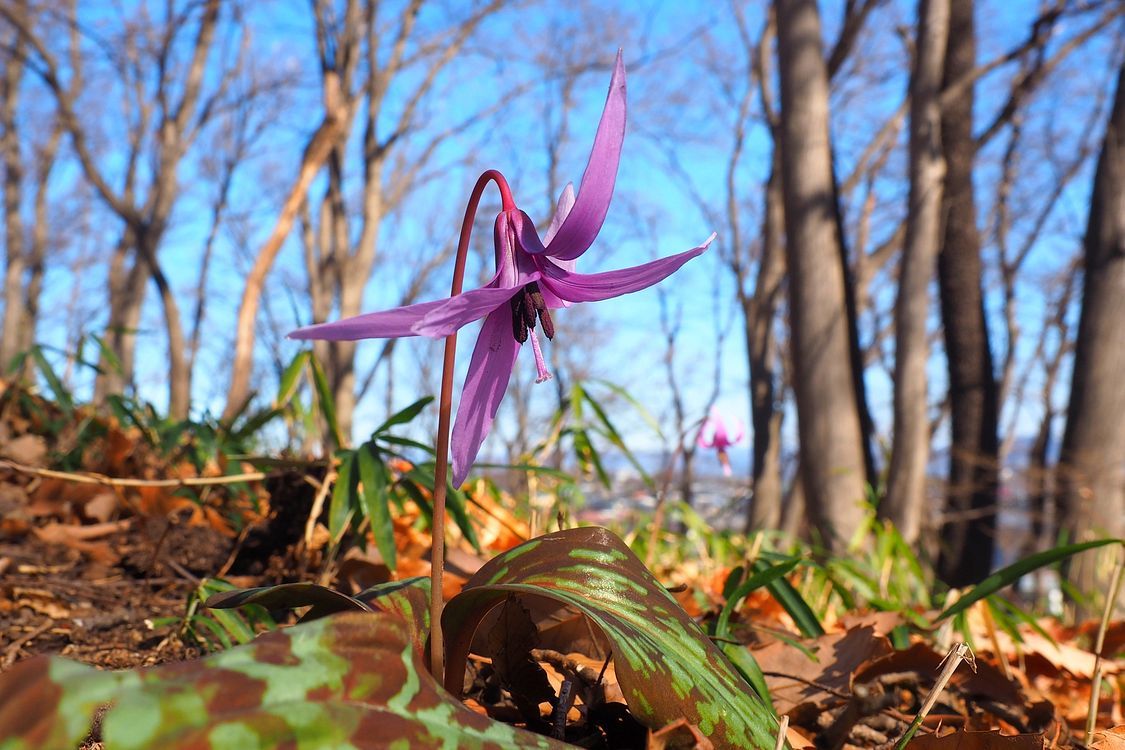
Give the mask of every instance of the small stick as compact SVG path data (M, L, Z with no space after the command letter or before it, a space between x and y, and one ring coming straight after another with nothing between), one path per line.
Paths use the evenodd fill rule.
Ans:
M928 714L935 704L960 663L964 660L976 671L975 657L972 651L966 643L961 642L954 645L942 662L942 671L918 713L904 734L895 745L895 750L902 750L914 735Z
M1125 565L1125 548L1123 554L1114 568L1095 644L1095 665L1092 677L1091 694L1088 715L1085 730L1085 745L1090 746L1093 741L1100 696L1102 678L1104 639L1113 610L1120 591L1123 569Z
M264 480L268 476L261 472L253 472L215 477L191 477L171 479L150 480L127 478L114 478L95 473L77 473L37 468L5 459L0 461L0 466L22 473L45 478L52 478L82 484L95 484L111 487L165 487L212 486Z
M561 740L565 739L566 720L570 709L574 704L576 697L574 680L567 677L561 685L557 703L554 710L552 734L553 738Z
M1005 678L1011 680L1012 676L1009 662L1000 645L994 620L988 598L978 601L977 605L982 615L983 620L994 651L1000 663Z
M306 523L303 537L306 555L311 545L317 520L320 515L330 490L336 480L337 474L333 468L329 468L325 476L318 486Z
M786 744L786 740L789 723L789 718L787 714L780 716L780 720L778 732L774 750L783 750Z
M12 642L7 649L3 660L0 664L0 669L6 669L12 666L22 648L52 628L53 621L49 620Z

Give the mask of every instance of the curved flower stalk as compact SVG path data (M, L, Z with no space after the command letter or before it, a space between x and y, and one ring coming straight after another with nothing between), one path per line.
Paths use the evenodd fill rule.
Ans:
M542 240L529 216L517 207L503 178L496 172L485 173L501 189L502 209L495 222L494 235L497 272L487 285L443 300L422 303L302 328L288 335L300 339L350 340L409 336L446 337L472 321L484 319L467 372L452 433L453 483L462 484L497 412L521 346L530 340L539 383L550 378L536 327L550 340L556 334L550 311L575 303L598 301L638 291L659 282L705 250L715 235L692 250L631 268L593 274L576 273L576 260L593 244L603 224L613 192L625 129L626 97L624 64L619 53L589 159L577 193L568 185L558 201L557 210Z
M732 474L730 461L727 449L741 441L744 435L743 424L736 418L733 422L732 429L729 433L726 425L716 409L712 409L709 416L704 420L697 438L697 444L701 447L715 450L724 475L728 477Z

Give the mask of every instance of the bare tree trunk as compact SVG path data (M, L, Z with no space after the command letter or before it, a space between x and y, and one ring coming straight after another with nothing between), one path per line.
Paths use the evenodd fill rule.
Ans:
M25 64L24 55L25 44L17 34L11 50L4 58L5 70L1 84L0 99L0 149L2 155L4 172L3 189L3 206L5 229L6 264L3 287L4 295L4 312L0 335L0 375L6 373L9 363L20 351L20 332L28 327L23 289L26 266L21 205L23 166L20 150L20 128L17 119L20 89Z
M136 260L130 263L135 245L133 231L127 228L115 247L110 264L108 284L109 288L108 300L109 308L104 342L110 356L100 356L98 373L95 379L94 397L95 403L104 403L106 396L122 393L133 384L136 334L139 324L147 279L144 264Z
M850 362L844 281L834 199L829 134L829 107L827 71L821 45L820 20L816 0L776 0L781 98L781 139L793 355L800 441L802 478L809 514L825 545L834 551L843 551L862 521L865 474L860 423Z
M952 429L946 511L949 515L941 531L942 545L938 562L938 575L951 586L963 586L978 581L988 574L993 558L998 460L998 395L981 285L982 274L981 243L976 221L973 181L975 146L972 135L974 90L970 86L963 94L943 105L941 137L947 165L943 214L945 218L944 239L938 262L940 296L949 378ZM973 73L975 62L974 0L952 0L943 88Z
M297 176L283 205L274 228L259 250L245 284L236 323L236 336L230 382L223 418L230 419L240 412L252 396L250 382L253 366L254 328L261 296L266 278L306 196L309 187L341 135L346 132L351 113L350 102L337 103L333 98L331 108L327 109L322 121L306 146Z
M190 384L183 333L175 298L158 263L157 252L179 193L177 171L188 148L212 110L213 98L201 104L201 94L221 6L220 0L207 0L199 4L199 18L187 65L168 65L175 39L188 15L169 12L165 27L156 31L162 43L151 49L135 28L126 34L124 68L132 72L150 65L158 72L153 92L142 79L122 81L137 95L128 99L138 110L129 127L129 151L125 167L124 188L118 191L98 164L89 145L90 133L78 116L81 84L82 57L75 3L70 2L70 80L65 88L61 81L59 63L43 37L38 35L25 7L13 8L0 3L0 14L14 26L21 38L40 60L35 69L54 96L61 122L68 132L85 178L126 227L111 263L107 347L120 366L111 365L104 356L95 386L95 400L123 389L132 379L137 327L148 277L152 278L161 294L169 340L169 406L172 417L186 418ZM143 201L138 203L134 191L138 157L150 149L155 153L150 169L151 185ZM232 73L224 71L219 91ZM155 122L154 132L149 132L149 125ZM182 73L182 81L171 76Z
M929 286L934 270L940 236L944 160L941 152L939 96L949 20L949 0L918 0L916 55L911 90L909 207L896 306L896 340L893 443L886 498L880 512L893 521L907 542L914 543L921 532L921 512L924 505L926 469L929 453L928 395L926 369L929 354L927 324L930 303Z
M1083 295L1071 382L1071 390L1059 469L1062 488L1063 523L1074 541L1083 541L1102 536L1125 537L1125 389L1121 384L1121 373L1125 371L1125 64L1118 73L1116 95L1095 175L1084 245ZM1093 594L1108 578L1100 575L1097 558L1086 554L1073 561L1067 576L1082 594Z
M168 415L173 420L181 421L188 418L190 406L190 387L191 381L184 330L174 292L156 258L156 248L147 234L141 234L137 240L137 250L147 267L148 275L153 281L159 294L166 324L168 340L168 380L169 392Z
M781 524L782 486L780 467L780 448L782 413L777 407L777 344L774 333L775 320L785 276L784 213L780 151L780 144L775 142L773 164L767 185L762 237L762 250L753 297L748 300L741 299L746 319L746 343L749 361L753 439L752 497L746 521L746 530L775 529Z

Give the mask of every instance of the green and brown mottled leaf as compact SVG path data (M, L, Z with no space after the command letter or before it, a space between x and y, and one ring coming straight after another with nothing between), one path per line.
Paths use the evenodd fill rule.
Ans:
M446 687L455 693L460 687L474 631L488 612L512 594L546 597L577 609L603 630L611 644L616 672L632 714L655 730L682 718L696 726L718 746L733 748L773 748L777 729L776 719L701 629L619 538L603 528L587 527L543 536L516 547L486 564L447 605L442 619L448 646Z
M265 635L251 643L197 661L165 665L132 672L103 672L57 657L33 659L19 664L0 677L0 750L66 749L75 747L87 733L96 709L111 704L102 721L102 736L107 747L116 750L158 749L162 750L298 748L316 750L439 748L562 748L568 745L477 715L439 687L426 670L414 646L410 624L397 615L381 612L345 612Z
M421 651L429 632L429 603L430 581L428 577L415 577L375 585L353 596L314 583L292 583L223 592L209 597L205 603L206 607L218 609L234 608L254 604L271 609L293 609L309 606L309 610L302 616L301 621L305 622L345 611L381 611L399 615L412 625L411 635Z

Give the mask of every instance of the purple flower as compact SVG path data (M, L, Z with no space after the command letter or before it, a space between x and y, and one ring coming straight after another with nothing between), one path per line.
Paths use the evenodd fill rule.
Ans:
M714 449L716 453L725 476L731 476L731 467L727 449L741 441L743 434L743 426L738 420L734 420L733 434L729 433L723 420L716 409L712 409L710 415L704 420L697 438L697 444L701 447Z
M502 188L503 205L494 227L497 274L487 285L448 299L422 303L302 328L288 335L300 339L350 340L407 336L446 337L472 321L484 319L467 372L452 433L453 479L456 486L462 483L494 419L522 344L530 340L539 382L550 378L536 327L550 340L556 334L550 311L575 303L598 301L638 291L658 283L705 250L715 236L692 250L631 268L595 274L575 273L576 261L593 243L603 224L613 192L625 128L626 95L624 66L619 52L592 150L576 196L571 184L564 189L547 232L541 241L531 218L517 207L506 190Z

